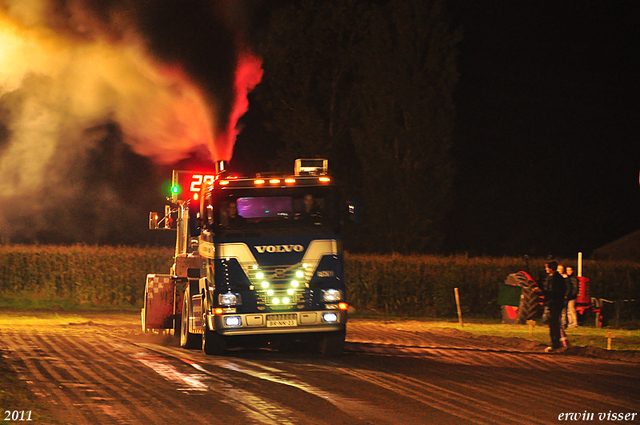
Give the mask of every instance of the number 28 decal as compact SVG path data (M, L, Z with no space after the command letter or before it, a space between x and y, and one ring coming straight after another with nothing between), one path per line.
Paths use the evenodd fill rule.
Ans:
M209 184L213 184L215 177L214 175L193 174L191 183L190 188L190 192L200 192L203 182L205 185Z

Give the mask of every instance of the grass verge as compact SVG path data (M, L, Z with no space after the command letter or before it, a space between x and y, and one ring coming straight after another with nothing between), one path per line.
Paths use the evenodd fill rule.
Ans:
M406 321L419 321L433 327L455 328L478 336L493 336L507 338L520 338L548 345L550 341L548 326L538 322L531 328L527 325L513 325L501 323L499 319L476 318L468 318L463 320L462 328L457 319L427 318L403 318L379 314L365 313L356 313L349 316L355 318L401 322ZM628 324L635 329L605 327L601 328L590 326L580 326L576 328L566 330L567 336L571 345L607 349L609 335L611 339L611 350L630 351L640 351L640 331L635 324Z

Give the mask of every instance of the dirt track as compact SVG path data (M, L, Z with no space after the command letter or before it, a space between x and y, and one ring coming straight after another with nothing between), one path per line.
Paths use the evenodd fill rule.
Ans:
M238 350L225 357L206 356L197 350L188 351L177 348L168 336L140 334L136 316L91 316L84 319L27 319L3 324L0 330L0 348L61 424L245 423L254 424L319 424L530 423L534 424L557 423L558 415L565 412L602 412L637 413L639 409L640 371L636 363L603 360L570 355L542 354L538 344L523 341L509 342L500 339L471 337L460 331L422 328L417 324L388 324L370 321L353 321L349 324L347 352L343 358L336 360L325 359L313 353L281 353L271 350Z

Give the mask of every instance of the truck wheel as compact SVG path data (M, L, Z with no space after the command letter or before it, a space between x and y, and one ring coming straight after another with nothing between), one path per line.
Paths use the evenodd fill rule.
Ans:
M346 332L344 331L338 331L329 333L321 337L320 342L320 351L323 356L330 357L338 357L343 354Z
M226 343L225 338L214 331L210 331L205 321L203 326L202 343L202 350L205 354L210 355L223 355L226 348Z
M201 339L200 335L188 332L189 304L191 299L190 292L187 290L184 297L181 317L180 332L180 347L187 349L191 349L198 348Z
M502 322L506 324L518 324L518 309L520 308L513 306L503 305L501 306L502 318Z

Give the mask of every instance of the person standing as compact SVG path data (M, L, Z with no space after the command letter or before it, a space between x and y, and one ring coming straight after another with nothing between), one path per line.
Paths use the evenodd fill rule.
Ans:
M564 278L567 278L567 274L565 273L565 269L564 265L560 264L558 264L557 269L558 273Z
M558 266L557 261L550 261L545 265L545 269L548 275L543 288L542 292L545 298L545 303L549 309L549 326L551 345L544 350L547 352L562 349L560 318L565 303L567 286L565 280L557 270Z
M578 326L577 317L576 304L576 300L579 289L579 279L575 276L573 268L568 266L566 268L567 280L566 278L567 286L567 293L566 322L568 328L574 328Z

